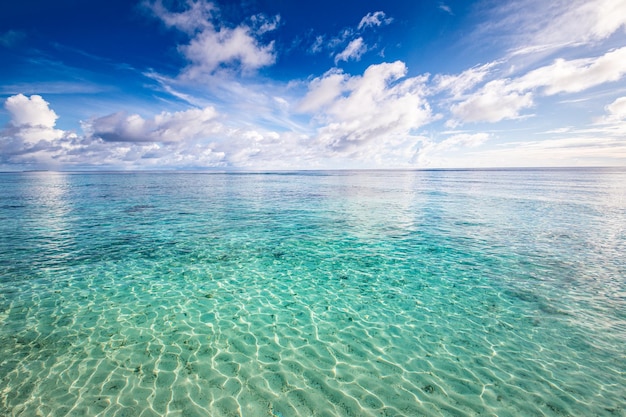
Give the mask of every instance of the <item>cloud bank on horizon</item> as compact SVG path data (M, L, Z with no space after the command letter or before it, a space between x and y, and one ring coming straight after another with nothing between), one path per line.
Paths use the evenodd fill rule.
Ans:
M100 17L99 25L83 29L81 38L65 36L14 5L13 18L0 21L0 57L9 64L0 70L4 112L0 113L0 169L294 169L626 165L626 0L524 1L497 3L488 8L484 2L434 2L419 8L391 1L387 10L364 10L362 2L347 2L333 12L293 8L262 10L251 1L238 5L201 0L172 1L146 0L126 9L127 1L113 4L128 13L124 21L114 9L109 17L86 6L65 17L77 20L89 14ZM121 45L105 31L120 26ZM26 24L26 20L39 24L37 32Z

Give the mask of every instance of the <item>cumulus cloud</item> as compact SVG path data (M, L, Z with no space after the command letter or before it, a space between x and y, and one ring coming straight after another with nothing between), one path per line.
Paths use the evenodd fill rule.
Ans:
M488 83L476 93L460 103L455 104L451 106L451 111L454 116L463 121L468 122L477 122L482 121L493 122L497 122L504 119L510 119L518 117L521 110L533 106L533 100L531 92L522 93L518 91L512 90L506 80L495 80Z
M169 10L160 0L146 4L148 8L169 27L182 31L190 36L189 44L180 45L179 50L190 63L183 72L183 76L190 79L197 79L207 75L211 75L226 68L238 70L245 73L254 71L265 66L272 65L276 59L273 40L265 44L260 40L260 36L277 28L280 20L279 16L269 18L263 15L255 15L250 18L249 24L242 23L233 28L222 24L217 18L219 14L218 6L204 0L189 0L185 3L186 7L183 11L178 12Z
M40 95L34 95L27 97L22 94L18 94L10 97L5 101L5 106L11 117L10 123L16 127L33 127L37 126L47 128L53 128L58 118L57 114L49 107L49 103L45 101Z
M345 85L349 76L339 69L332 69L322 76L311 81L308 88L308 92L301 102L299 103L298 110L302 112L313 112L327 106L332 103L335 99L341 95L346 88Z
M0 131L0 164L58 169L93 166L121 169L180 168L235 167L263 169L314 166L314 159L321 155L312 147L307 145L309 137L293 132L277 132L250 125L227 125L223 123L222 117L213 107L195 108L177 112L164 112L148 117L120 112L87 120L81 123L83 131L81 135L55 128L57 115L42 97L17 95L6 100L5 106L12 117L6 128ZM275 100L284 106L284 100L276 96Z
M235 67L239 66L242 71L247 72L275 63L274 42L261 46L251 33L250 28L242 26L232 29L223 29L218 31L206 30L197 35L188 45L184 45L179 48L182 53L191 63L186 69L185 76L194 79L206 74L213 74L217 70L226 66Z
M213 29L213 25L212 20L218 12L218 8L212 3L204 1L198 1L188 0L184 3L186 7L185 10L178 12L168 10L163 4L162 0L151 2L147 1L143 4L154 13L159 18L160 18L167 27L173 27L189 34L193 34L204 29Z
M54 110L49 108L49 104L40 95L31 95L29 98L22 94L18 94L10 97L5 101L5 107L10 115L10 128L4 133L31 145L42 140L46 141L50 141L61 138L64 132L55 128L58 117Z
M359 24L357 29L360 30L368 27L386 25L390 24L393 20L393 18L388 18L385 13L381 11L371 12L364 16L361 20Z
M124 167L137 167L168 163L182 165L193 162L197 165L221 163L223 157L211 147L197 143L197 139L214 137L221 128L216 111L210 107L173 113L164 112L146 120L139 116L119 113L83 122L84 135L55 128L58 115L40 95L27 96L19 94L5 100L5 106L11 118L7 127L0 132L0 163L35 165L49 167L78 166L88 165Z
M136 114L130 115L121 112L92 120L84 124L84 128L93 136L111 142L178 142L192 140L204 137L209 137L222 129L221 123L216 120L218 115L213 107L207 107L203 109L192 109L175 113L163 112L157 115L152 119L147 120Z
M364 43L363 38L359 37L351 41L344 50L335 56L335 65L340 61L356 60L356 61L360 60L361 56L367 51L367 45Z
M379 141L382 143L399 137L403 138L410 137L416 129L431 121L433 117L428 103L425 98L425 84L427 77L405 78L408 69L401 61L369 66L362 76L351 76L339 70L331 70L323 76L311 81L308 92L299 105L299 109L313 114L315 119L320 123L315 140L326 148L336 151L352 151L371 142Z
M60 155L65 155L72 151L74 144L78 138L75 133L61 130L56 128L57 114L50 108L48 103L40 95L32 95L28 97L22 94L17 94L6 99L4 105L10 116L10 120L7 126L0 131L0 163L7 163L12 164L16 163L33 164L40 166L52 167L57 165L56 158Z

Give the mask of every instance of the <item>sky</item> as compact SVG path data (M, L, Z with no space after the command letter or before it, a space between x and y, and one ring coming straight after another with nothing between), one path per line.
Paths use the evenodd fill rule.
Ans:
M171 170L416 169L447 168L598 166L626 166L626 0L481 0L383 1L359 0L300 2L285 0L106 0L26 0L1 3L0 19L0 171L35 169L68 170Z

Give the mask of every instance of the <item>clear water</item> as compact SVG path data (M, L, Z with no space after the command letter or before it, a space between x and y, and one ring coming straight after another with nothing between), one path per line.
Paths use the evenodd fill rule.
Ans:
M185 173L79 174L45 173L0 174L0 416L14 416L620 416L626 416L626 170L588 169L584 170L325 172L266 174L211 174Z

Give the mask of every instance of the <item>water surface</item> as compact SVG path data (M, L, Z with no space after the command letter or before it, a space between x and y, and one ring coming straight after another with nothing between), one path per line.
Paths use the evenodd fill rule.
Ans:
M0 415L15 416L514 416L626 416L626 169L584 169L580 170L389 171L218 174L184 173L0 173Z

